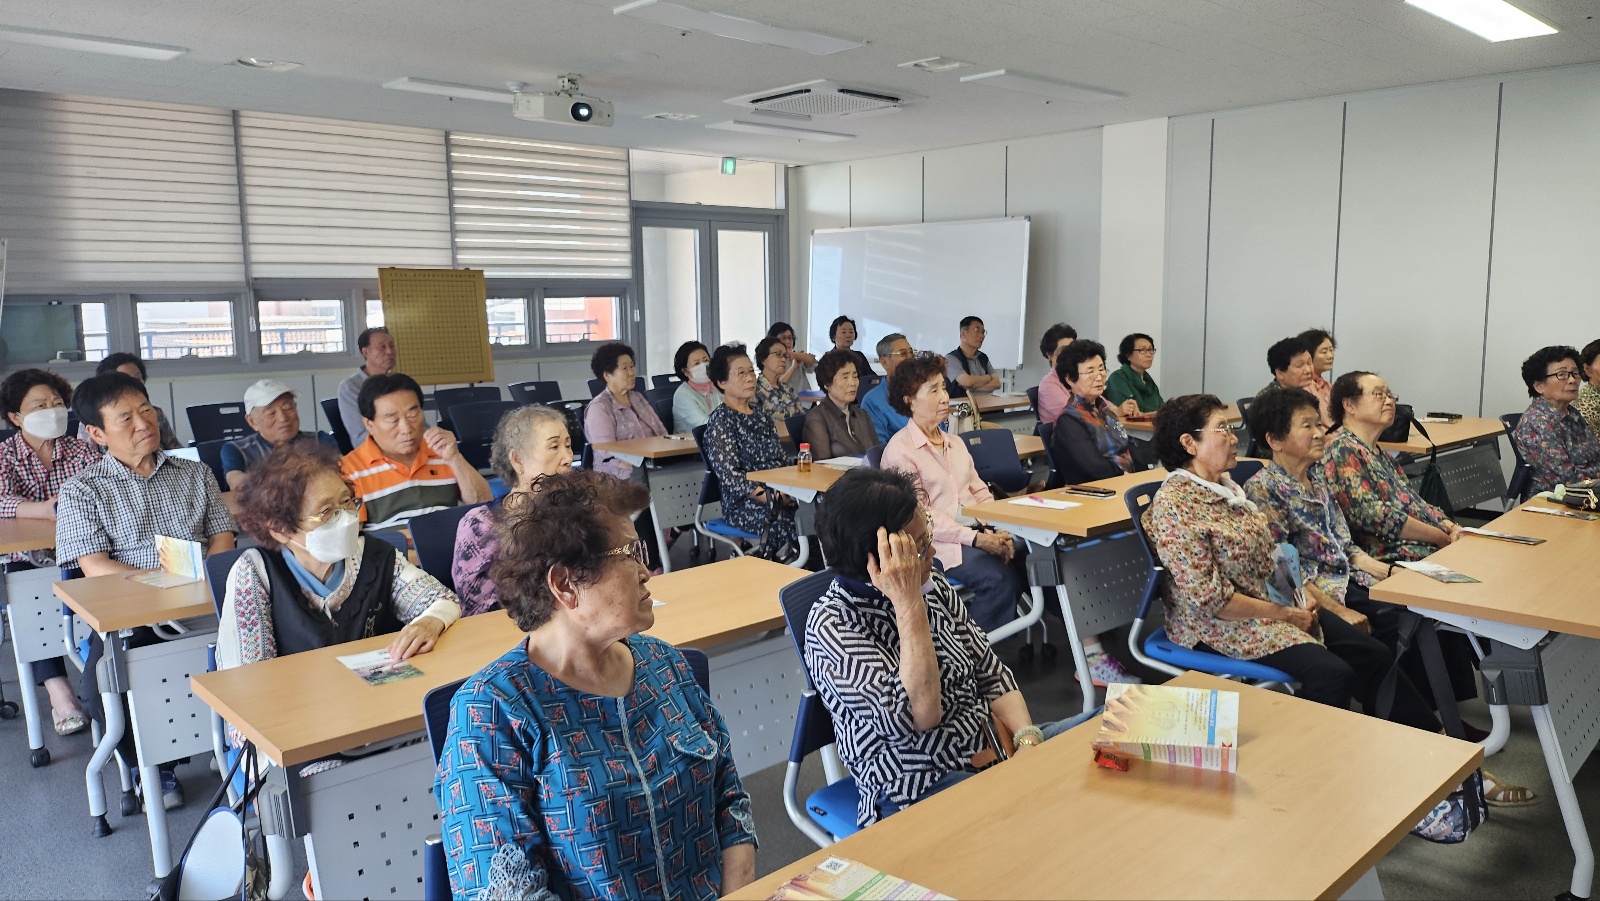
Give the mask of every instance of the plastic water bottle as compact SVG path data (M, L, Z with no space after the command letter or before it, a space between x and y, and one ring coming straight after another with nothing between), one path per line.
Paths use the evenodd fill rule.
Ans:
M800 473L808 473L811 471L813 459L808 442L799 444L799 450L796 461L797 468Z

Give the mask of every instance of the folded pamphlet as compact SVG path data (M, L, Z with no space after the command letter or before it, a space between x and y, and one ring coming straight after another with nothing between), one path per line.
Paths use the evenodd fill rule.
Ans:
M1297 549L1293 545L1282 543L1275 546L1272 555L1274 567L1266 585L1270 601L1283 606L1301 608L1305 607L1304 582Z
M825 465L848 469L860 466L863 462L863 458L859 456L839 456L817 461L819 465Z
M769 897L769 901L843 901L851 899L905 899L909 901L955 901L948 896L884 873L856 861L838 857L829 857L813 869L790 880Z
M1466 533L1503 541L1533 546L1544 543L1547 539L1518 535L1473 527L1463 527L1462 531Z
M204 550L200 542L175 538L158 534L155 539L160 569L141 573L128 577L134 581L157 588L170 588L199 582L205 580L204 561Z
M1238 739L1238 692L1223 690L1122 683L1112 683L1107 687L1106 704L1094 745L1099 757L1135 759L1230 773L1236 772Z
M1412 562L1398 562L1400 567L1412 570L1444 583L1478 583L1479 580L1455 571L1441 565L1424 561L1416 561Z
M387 647L373 651L337 657L336 659L371 685L380 685L411 678L422 675L421 671L407 661L391 661Z
M1077 502L1033 496L1026 496L1010 499L1010 504L1043 508L1055 510L1063 510L1079 506Z
M1525 511L1576 519L1587 521L1593 521L1600 520L1600 515L1582 512L1576 510L1529 505L1521 508Z

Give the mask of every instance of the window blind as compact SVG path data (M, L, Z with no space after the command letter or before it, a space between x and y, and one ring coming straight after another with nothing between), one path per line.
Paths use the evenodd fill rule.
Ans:
M556 143L533 139L451 133L449 154L457 265L482 269L491 278L627 279L632 277L627 150Z
M244 277L231 116L227 111L142 102L0 90L0 234L10 239L6 290L11 293L60 291L97 285L118 290L130 285L242 284Z
M429 130L265 113L239 112L239 143L252 275L257 278L375 278L378 266L451 267L448 195L443 132Z

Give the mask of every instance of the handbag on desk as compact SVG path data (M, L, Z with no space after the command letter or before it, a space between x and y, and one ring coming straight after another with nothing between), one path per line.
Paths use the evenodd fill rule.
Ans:
M1454 516L1453 506L1437 462L1437 448L1423 423L1414 419L1413 407L1407 405L1397 405L1395 422L1379 436L1379 442L1408 442L1412 426L1430 444L1429 461L1416 485L1417 494L1421 499L1443 511L1448 516Z
M1584 511L1595 511L1600 508L1600 480L1589 480L1568 485L1560 485L1554 493L1557 500L1567 506Z

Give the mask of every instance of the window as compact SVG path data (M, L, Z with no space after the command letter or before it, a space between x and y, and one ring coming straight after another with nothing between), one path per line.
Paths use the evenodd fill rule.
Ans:
M319 300L266 300L258 302L257 311L261 355L267 356L303 353L342 353L345 349L343 322L343 301L333 299Z
M544 343L549 344L620 340L620 314L621 298L616 296L558 297L544 298Z
M148 299L135 297L135 314L138 336L137 353L146 360L175 359L189 357L212 358L237 356L233 324L231 300L226 298L182 299Z
M370 298L365 300L365 328L373 328L385 326L385 319L381 299Z
M512 297L508 298L489 298L486 302L490 344L524 346L529 344L529 332L527 324L527 298Z
M103 359L108 351L106 303L54 300L36 304L7 300L3 310L4 333L0 340L0 368L45 364L54 360L85 360L93 362Z

